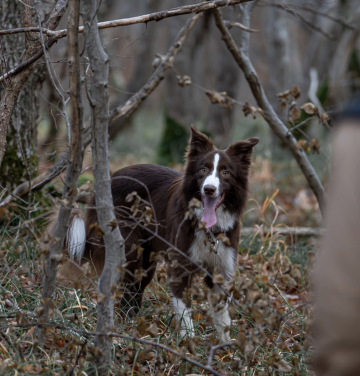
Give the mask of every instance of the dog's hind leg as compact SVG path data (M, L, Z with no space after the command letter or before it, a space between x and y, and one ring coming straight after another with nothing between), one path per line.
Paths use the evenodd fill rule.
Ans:
M123 312L131 317L136 316L140 310L142 305L144 291L154 277L156 269L156 261L150 261L151 248L147 245L143 244L144 249L141 258L135 261L135 260L129 263L130 267L125 277L125 288L123 297L120 303L120 306Z
M125 283L125 287L124 294L121 300L120 305L121 310L130 317L136 316L142 307L143 295L145 289L151 281L155 273L156 269L156 265L155 264L146 271L146 275L142 277L142 281L136 283L134 278L127 277Z

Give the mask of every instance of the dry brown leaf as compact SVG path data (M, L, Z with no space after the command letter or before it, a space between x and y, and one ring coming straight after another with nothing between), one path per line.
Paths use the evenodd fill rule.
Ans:
M319 120L323 125L327 125L326 124L331 122L330 116L328 114L324 113L318 115Z
M137 259L139 260L142 256L144 249L143 247L139 246L137 249Z
M195 198L194 198L190 200L188 207L189 209L200 208L202 207L201 201Z
M115 218L111 220L108 224L111 228L112 231L116 229L117 225L117 221Z
M158 329L155 323L151 323L147 322L146 321L145 317L142 317L138 319L138 323L136 328L139 333L143 336L148 334L152 336L152 337L156 337L158 334Z
M286 90L285 92L279 93L276 95L277 97L282 99L286 99L288 98L290 94L290 90Z
M147 272L142 269L136 269L134 273L134 277L136 282L140 282L142 279L142 278L147 276Z
M318 113L318 109L313 103L309 102L307 102L301 106L301 109L306 113L310 115L314 115Z
M147 206L146 205L144 214L145 216L145 224L148 225L151 223L152 215L153 215L153 211L151 207Z
M181 88L182 87L188 86L192 84L191 78L189 76L185 75L183 76L177 75L178 84Z
M256 114L258 111L258 109L256 107L252 106L247 102L245 102L242 109L243 111L245 116L252 115L253 119L256 119Z
M78 193L78 189L75 187L71 188L67 193L67 197L71 198L75 198L76 197Z
M219 234L218 237L219 240L223 242L226 246L231 246L230 239L224 234Z
M297 86L294 87L290 89L290 94L295 98L293 99L298 99L301 95L301 91L299 87Z
M299 139L296 145L299 149L301 149L305 151L305 153L309 154L310 152L310 146L306 140L302 139L300 141Z
M283 359L279 359L271 365L279 371L284 372L291 372L292 370L292 369L291 365L284 360Z
M297 105L295 101L293 101L290 106L289 111L289 113L292 119L295 120L299 119L301 115L301 111L300 109Z
M314 153L320 154L320 141L316 139L312 139L311 142L312 149Z
M102 237L104 236L104 233L98 224L97 223L95 224L91 224L89 227L90 230L94 229L97 236Z
M284 285L288 287L295 287L297 286L297 282L288 274L285 274L278 277L279 281Z
M224 277L220 274L214 274L213 279L213 283L222 284L223 284L225 280L224 281Z
M4 207L0 207L0 219L5 218L9 218L9 213L8 209Z
M227 95L227 92L217 92L214 90L209 90L205 91L205 93L209 98L212 104L218 104L222 107L232 109L233 99Z

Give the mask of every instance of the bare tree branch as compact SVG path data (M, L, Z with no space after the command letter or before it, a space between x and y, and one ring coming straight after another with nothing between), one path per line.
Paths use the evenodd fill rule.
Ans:
M317 237L323 235L326 229L321 228L299 227L272 227L272 228L261 226L257 226L255 227L244 227L240 230L242 235L248 235L260 233L261 234L268 234L266 233L276 234L296 236L313 236Z
M111 112L109 122L109 131L110 137L113 137L118 130L111 127L111 124L120 118L127 118L137 110L145 99L154 91L163 80L165 72L171 67L176 56L180 50L188 34L201 14L188 20L178 34L176 39L154 73L149 79L147 83L124 104L116 108ZM69 152L67 151L59 158L49 170L34 178L31 182L31 192L39 190L65 170L68 164L69 158ZM6 206L13 201L14 197L20 197L29 193L29 182L25 182L20 185L10 194L0 202L0 207ZM90 132L86 132L84 146L86 148L90 144L91 140Z
M246 29L250 29L250 25L251 13L256 4L257 4L258 0L254 0L254 1L243 5L239 5L239 6L241 10L241 19L242 23ZM243 52L247 55L249 54L249 47L250 35L243 30L241 33L241 48ZM224 23L226 24L225 20Z
M103 271L100 277L98 285L97 328L98 333L110 331L114 324L114 301L112 295L120 277L120 268L126 261L124 240L117 225L112 226L116 219L111 188L111 181L109 169L108 136L109 108L108 76L109 70L109 59L102 46L97 25L97 0L87 0L82 2L81 12L85 27L84 33L85 37L85 52L90 64L91 78L90 87L87 93L92 112L91 127L91 138L93 161L93 168L95 183L95 194L97 216L100 227L103 233L103 238L105 245L105 259ZM95 342L101 351L101 355L95 356L95 361L99 375L106 375L109 367L112 343L110 338L106 336L97 336Z
M339 23L345 27L352 30L355 30L355 27L347 22L342 17L331 15L313 8L301 5L272 3L271 2L261 1L258 5L264 6L268 6L275 7L283 9L286 9L283 7L286 7L290 9L295 9L304 11L319 15L326 18Z
M255 33L259 32L259 30L253 29L251 29L245 26L239 22L228 21L224 21L225 25L230 29L233 27L237 27L244 31L251 33Z
M164 78L164 74L168 69L172 67L173 62L177 54L181 49L188 34L192 29L201 15L200 13L188 20L178 34L174 43L170 48L165 57L164 56L156 70L150 78L147 84L145 85L124 104L114 109L110 116L110 124L122 117L127 117L131 115L147 97L151 94ZM110 126L109 131L110 137L113 137L118 128L114 131Z
M103 22L98 23L98 29L103 29L122 26L126 26L154 21L158 22L166 18L193 13L198 13L225 6L248 2L253 0L215 0L211 1L208 1L197 4L187 5L166 10L129 18ZM36 27L25 27L21 28L4 30L0 30L0 35L4 35L27 32L40 32L40 28ZM54 38L58 40L66 36L67 36L68 30L66 29L55 31L45 28L41 28L42 32L46 35ZM79 28L79 33L84 33L84 25Z
M211 0L213 1L208 1L197 4L188 5L171 9L140 16L130 18L104 22L98 24L99 29L100 29L131 25L139 23L147 23L153 21L157 22L163 19L180 15L194 13L200 13L209 10L225 6L249 2L250 0ZM28 66L36 61L43 55L42 49L38 51L31 57L27 59L17 67L0 77L0 82L22 71ZM47 50L56 42L67 35L67 29L54 32L51 28L46 28L42 29L43 33L51 37L47 45ZM0 35L30 31L35 32L40 32L40 28L31 27L33 28L22 28L10 30L4 30L0 31ZM85 30L81 26L78 31L81 33Z
M237 46L223 20L223 18L219 10L215 9L214 11L216 25L221 33L224 41L229 50L245 76L259 107L263 110L265 119L274 132L287 146L290 150L307 180L309 185L316 197L321 211L323 212L325 201L325 192L320 180L313 167L308 160L303 150L297 147L295 138L280 119L269 102L255 70L248 56L243 53Z
M282 6L283 10L291 14L296 18L297 18L303 21L309 28L314 30L318 32L327 38L331 40L334 40L335 38L334 36L328 33L324 30L316 25L316 24L309 21L303 16L297 12L293 9L288 9L284 6Z
M69 66L69 91L72 110L71 127L70 158L70 166L67 170L61 204L57 222L50 246L50 252L46 267L46 271L43 285L41 314L39 316L39 322L44 323L48 322L53 302L58 264L62 257L62 250L69 223L73 202L77 194L77 181L82 169L84 146L83 107L82 109L81 87L79 47L77 30L79 25L80 6L78 0L71 0L69 6L68 26L69 32L68 44ZM45 340L45 327L38 326L35 333L40 344L43 344Z

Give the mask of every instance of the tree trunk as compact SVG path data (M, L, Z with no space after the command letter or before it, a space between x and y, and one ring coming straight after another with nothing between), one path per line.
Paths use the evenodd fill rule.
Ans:
M144 85L153 71L152 62L154 58L154 44L156 44L155 36L157 25L150 23L146 25L146 30L138 41L138 46L136 50L135 67L131 78L126 88L126 92L121 97L116 106L117 108L120 104L124 104L128 99L130 95L128 93L135 93ZM131 117L123 117L116 120L109 129L109 135L111 139L115 137L117 133L131 125L133 119ZM138 10L138 14L144 14L156 12L157 10L161 9L159 1L151 1L149 2L141 2Z
M239 88L239 81L240 73L238 68L231 55L222 41L218 36L218 31L212 18L211 20L210 33L211 42L207 46L211 48L206 52L208 56L212 56L211 61L215 77L214 87L208 89L213 89L219 92L226 91L230 97L235 98ZM210 104L206 128L216 145L220 147L225 147L228 145L234 118L234 108L225 108L217 104ZM232 8L224 9L225 19L232 21L237 20L235 10ZM238 29L234 34L240 35Z
M109 109L108 77L109 71L109 59L102 46L97 25L97 0L81 2L81 12L85 28L84 32L85 42L85 52L90 65L91 75L88 96L92 115L91 122L93 167L95 182L95 190L96 208L99 225L103 233L103 238L105 245L105 259L104 268L99 280L98 287L97 325L96 329L98 333L105 333L112 330L114 323L114 305L113 292L120 278L120 267L126 262L124 242L118 226L113 229L110 224L116 223L115 213L111 189L111 182L109 170L108 135ZM98 335L94 341L99 348L101 353L95 357L98 375L107 375L110 366L112 342L110 337L103 335Z
M39 92L45 77L44 72L45 65L38 65L18 96L10 120L7 131L6 140L6 149L0 169L0 185L11 190L24 181L28 180L32 177L37 174L37 167L38 161L36 148L37 130L37 120L39 116ZM22 61L25 48L25 33L20 33L1 37L0 53L1 57L1 75L15 67ZM24 26L23 15L24 6L21 2L10 0L2 0L0 7L1 21L1 28L6 29L15 28ZM40 17L46 17L48 7L41 4L43 11ZM2 95L6 85L11 85L11 82L7 81L4 86L0 86L0 95Z

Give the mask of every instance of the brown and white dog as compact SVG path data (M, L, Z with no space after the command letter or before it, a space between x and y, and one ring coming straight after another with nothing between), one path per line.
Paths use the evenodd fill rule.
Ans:
M211 274L215 272L223 276L224 282L229 282L235 270L240 232L240 219L246 200L248 188L248 176L253 147L259 142L258 137L234 143L225 150L218 150L208 138L192 126L186 159L185 173L181 173L169 168L148 164L136 165L118 170L112 177L112 191L115 210L121 232L125 242L127 265L124 280L126 288L121 303L121 307L130 307L128 313L135 314L141 306L144 290L155 274L157 259L156 255L163 251L168 262L168 273L173 300L174 309L181 326L181 335L194 335L194 329L191 317L191 301L189 293L193 278L200 265ZM99 276L102 270L105 254L102 238L96 232L97 215L94 198L88 207L85 220L78 214L74 215L70 224L66 242L71 258L81 264L89 260ZM230 326L231 322L226 303L221 309L212 309L213 321L222 341L229 341L229 335L225 328ZM131 206L135 204L126 199L134 190L142 199L138 204L138 215ZM205 282L214 295L221 291L218 284L214 284L210 276L206 275ZM186 215L189 209L189 202L195 198L203 203L193 210L193 216ZM59 271L62 277L74 279L76 275L68 266ZM146 224L146 218L141 214L146 205L153 210L151 222ZM218 239L228 237L227 245ZM139 253L134 244L144 249ZM182 254L173 249L181 250ZM137 278L141 273L142 279Z

